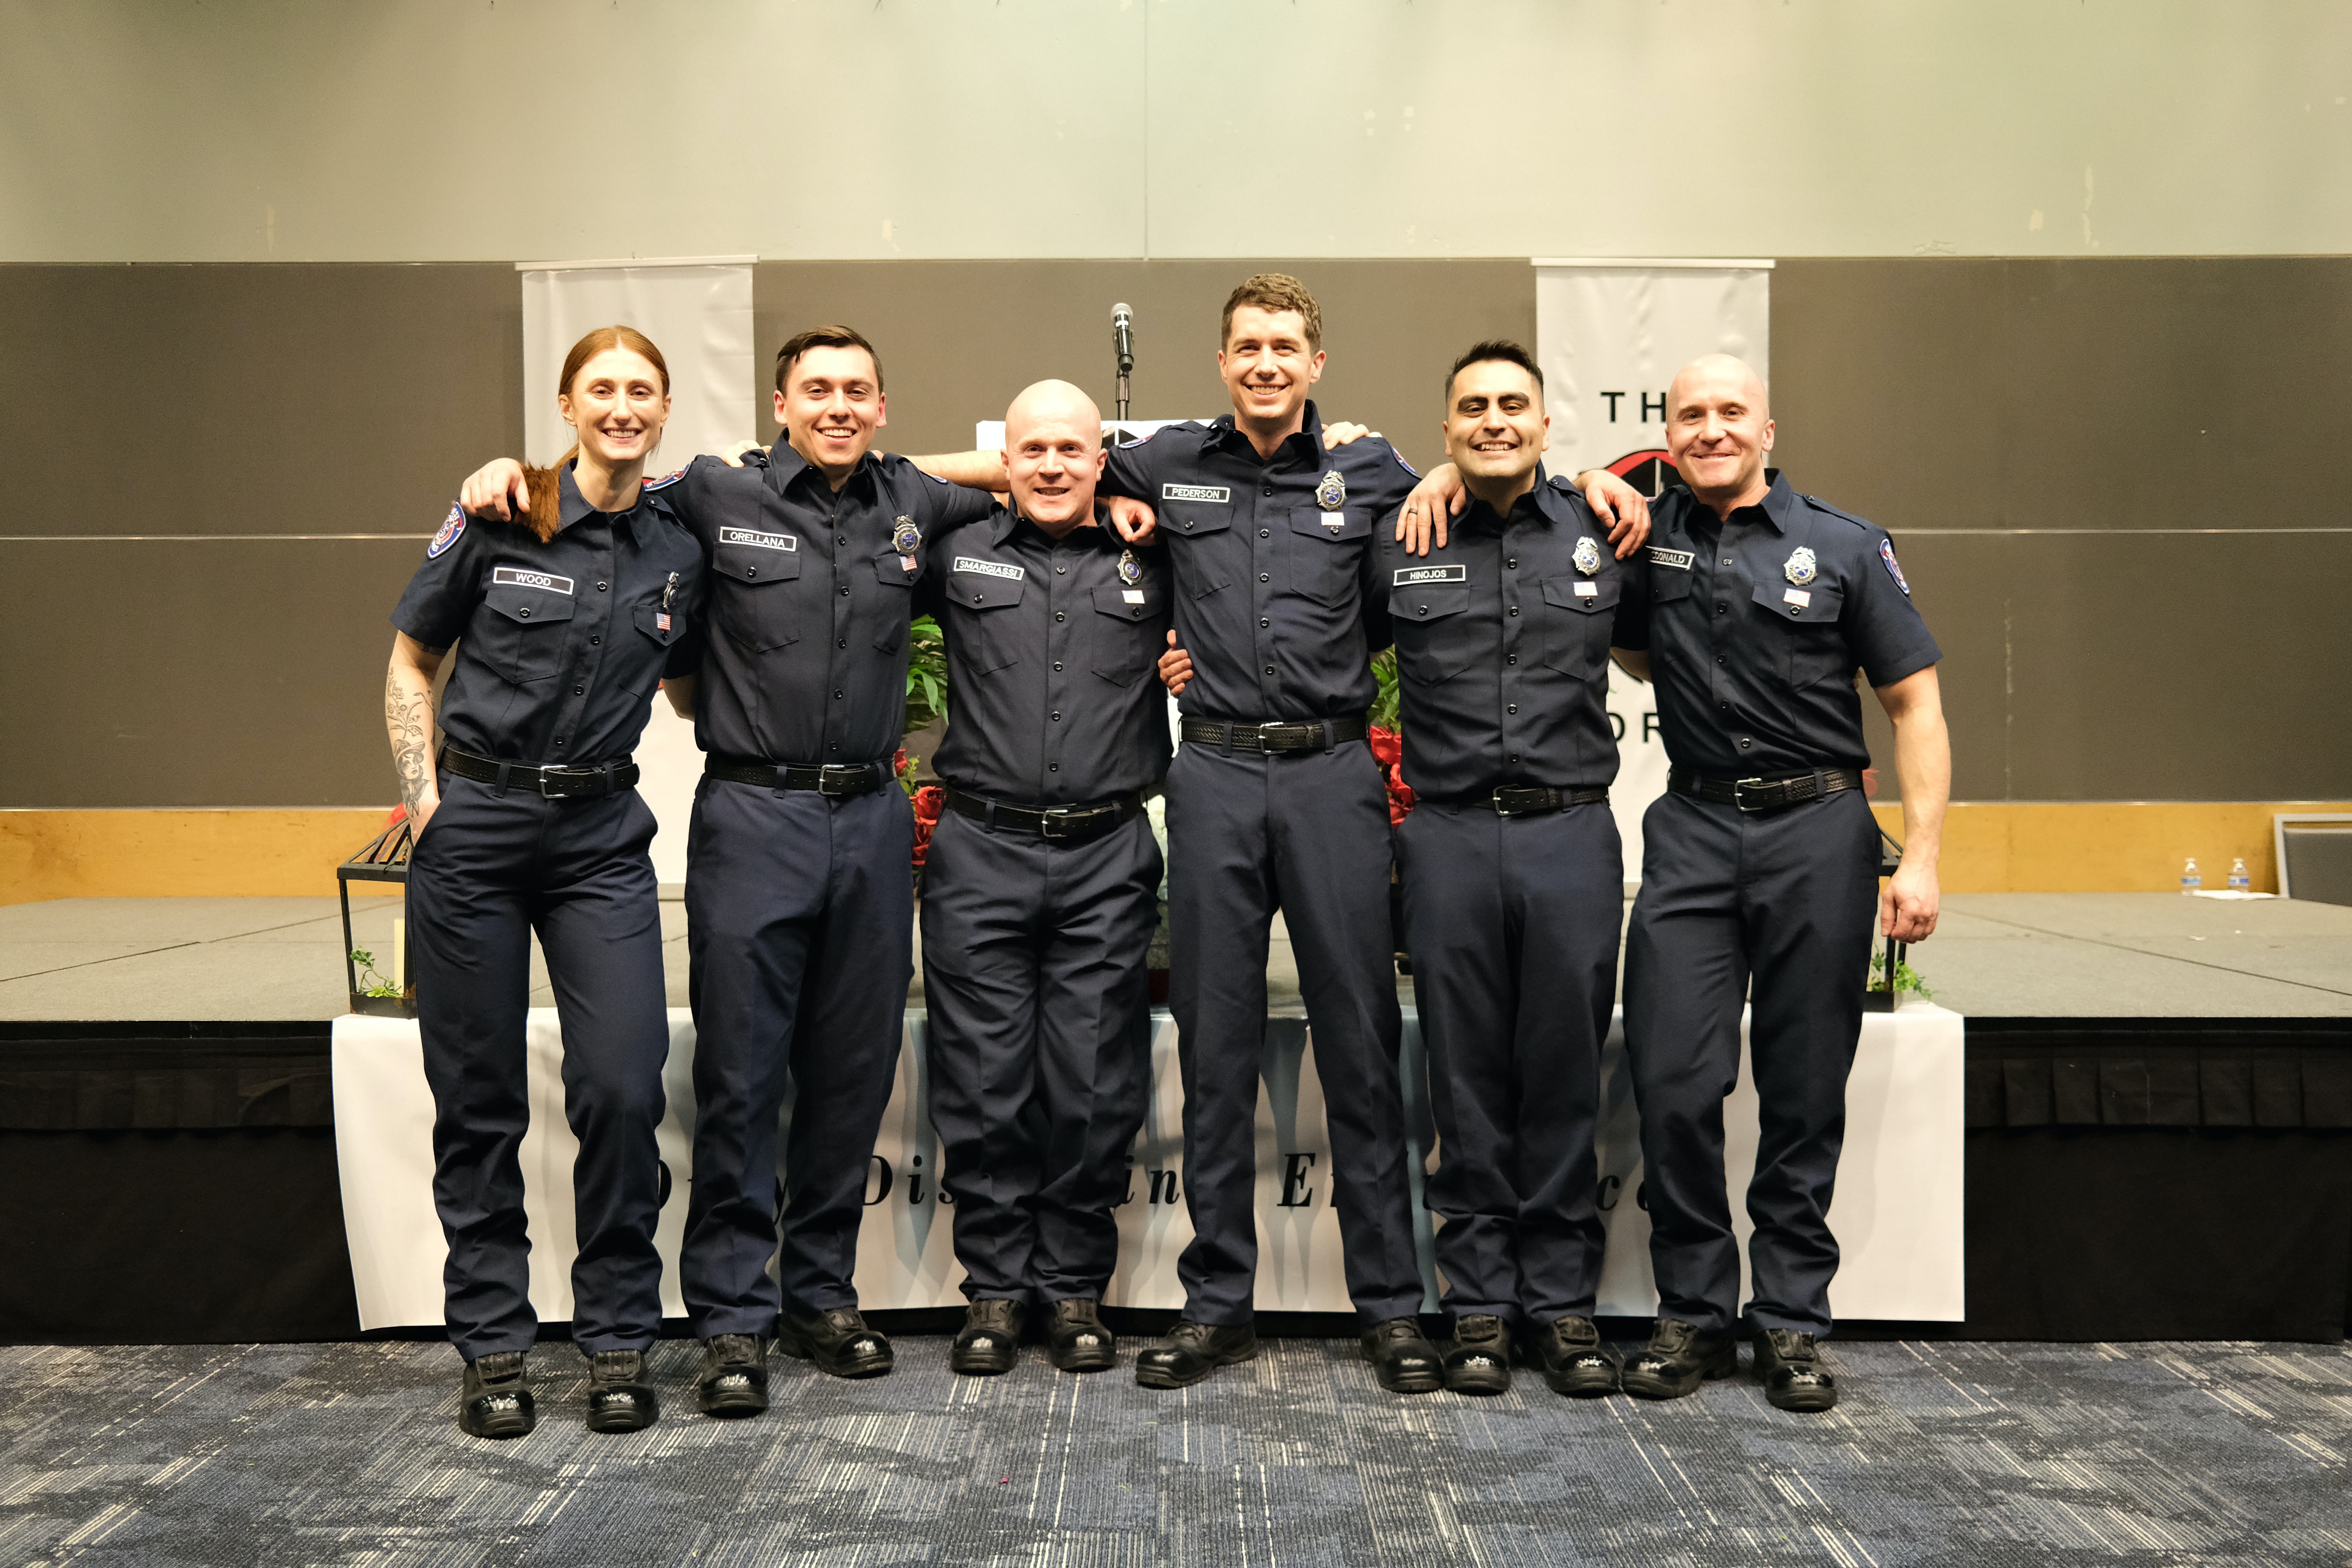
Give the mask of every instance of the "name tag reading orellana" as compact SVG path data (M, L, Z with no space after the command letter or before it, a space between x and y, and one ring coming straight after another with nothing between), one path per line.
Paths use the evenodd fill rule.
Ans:
M572 578L510 567L496 567L493 571L493 585L521 586L554 592L568 595L573 595L574 584Z
M796 552L798 540L793 535L766 532L738 527L721 527L719 542Z

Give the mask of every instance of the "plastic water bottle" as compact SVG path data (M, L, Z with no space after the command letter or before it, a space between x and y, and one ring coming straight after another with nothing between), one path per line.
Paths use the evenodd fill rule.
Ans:
M2187 858L2180 879L2180 889L2185 894L2199 890L2202 885L2202 878L2194 856Z
M2242 858L2234 858L2227 880L2228 889L2243 893L2251 890L2251 878Z

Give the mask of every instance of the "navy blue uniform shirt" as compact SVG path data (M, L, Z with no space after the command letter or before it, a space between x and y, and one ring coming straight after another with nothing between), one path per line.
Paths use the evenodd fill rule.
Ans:
M1418 479L1386 441L1370 436L1327 452L1318 411L1310 400L1301 431L1286 439L1270 461L1262 460L1229 414L1209 425L1182 423L1112 450L1102 487L1104 493L1140 498L1155 507L1175 586L1174 629L1192 661L1193 675L1180 700L1185 714L1228 720L1297 720L1360 716L1377 692L1368 657L1389 641L1385 593L1369 593L1374 525L1395 511Z
M698 661L705 570L702 552L675 514L676 478L646 483L631 510L616 514L596 511L581 498L568 463L558 476L561 530L544 544L525 525L450 512L392 616L394 626L430 649L457 645L457 660L443 695L437 722L449 742L478 756L536 764L599 764L631 752L645 726L652 696L665 674L688 673Z
M1638 626L1642 567L1617 560L1593 511L1565 480L1549 480L1538 465L1534 490L1516 501L1506 518L1475 499L1451 529L1448 544L1418 557L1393 538L1393 515L1375 531L1380 577L1397 649L1405 780L1417 792L1440 801L1483 797L1502 785L1605 786L1614 779L1620 757L1606 707L1608 656L1621 617Z
M1937 662L1941 653L1914 605L1885 531L1791 489L1776 471L1765 499L1722 520L1678 486L1652 505L1653 529L1645 551L1648 626L1628 628L1620 646L1649 648L1663 741L1674 767L1707 777L1734 778L1798 772L1819 766L1865 767L1869 762L1853 676L1858 667L1874 688L1891 684Z
M739 469L705 457L690 466L678 488L680 516L710 553L709 637L696 697L698 742L708 752L774 763L856 764L890 758L901 744L913 595L931 563L930 539L992 510L989 495L931 479L902 457L868 453L838 493L790 445L780 442L764 462L755 451Z
M1095 527L1078 526L1059 542L1006 508L938 537L917 609L938 616L945 635L949 670L949 723L933 767L956 786L1013 805L1093 805L1135 795L1160 782L1171 755L1165 694L1154 670L1170 623L1170 595L1163 551L1127 549L1097 506Z

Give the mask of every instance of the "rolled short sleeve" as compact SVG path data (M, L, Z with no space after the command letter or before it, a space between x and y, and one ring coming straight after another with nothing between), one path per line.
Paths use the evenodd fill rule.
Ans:
M455 503L427 548L426 555L398 602L391 618L396 628L430 650L446 650L458 639L481 599L478 545L484 525L468 520Z
M952 483L909 466L916 477L923 500L921 527L926 542L937 542L949 531L990 516L995 509L995 500L989 492Z
M1874 688L1888 686L1939 661L1940 651L1914 604L1890 540L1884 530L1872 527L1864 545L1869 553L1851 578L1843 618L1849 647Z
M1114 444L1108 451L1105 472L1097 489L1104 494L1141 500L1156 505L1159 499L1159 486L1153 460L1155 446L1160 446L1161 431L1132 443Z

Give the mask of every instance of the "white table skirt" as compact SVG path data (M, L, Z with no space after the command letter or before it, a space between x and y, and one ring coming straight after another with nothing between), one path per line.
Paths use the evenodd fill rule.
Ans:
M1963 1018L1945 1009L1916 1003L1890 1015L1866 1015L1848 1096L1849 1129L1831 1222L1843 1253L1831 1299L1839 1318L1952 1321L1962 1319ZM433 1110L415 1022L348 1016L333 1025L334 1100L342 1201L362 1324L368 1329L441 1323L445 1245L431 1196ZM1304 1020L1269 1019L1257 1123L1260 1310L1349 1310L1319 1084ZM860 1236L856 1287L866 1310L962 1305L950 1241L952 1207L938 1201L939 1154L927 1113L926 1020L909 1012L894 1088L867 1178L868 1214ZM1192 1231L1181 1198L1181 1092L1172 1019L1155 1014L1152 1097L1119 1218L1122 1252L1106 1302L1161 1309L1184 1304L1175 1263ZM533 1009L529 1019L530 1128L520 1152L531 1238L531 1301L542 1321L568 1321L574 1219L569 1172L577 1146L562 1114L559 1026L552 1009ZM1641 1162L1619 1018L1603 1055L1604 1113L1599 1152L1608 1245L1597 1310L1603 1315L1648 1316L1656 1308L1639 1193ZM693 1117L691 1016L673 1009L666 1113L657 1136L667 1190L656 1242L664 1260L664 1313L683 1317L676 1265L687 1210ZM1419 1174L1432 1148L1418 1023L1407 1009L1404 1047L1416 1230L1429 1310L1435 1310L1438 1288ZM1756 1105L1744 1056L1739 1087L1726 1109L1727 1163L1735 1223L1744 1242L1749 1228L1741 1196L1754 1163Z

